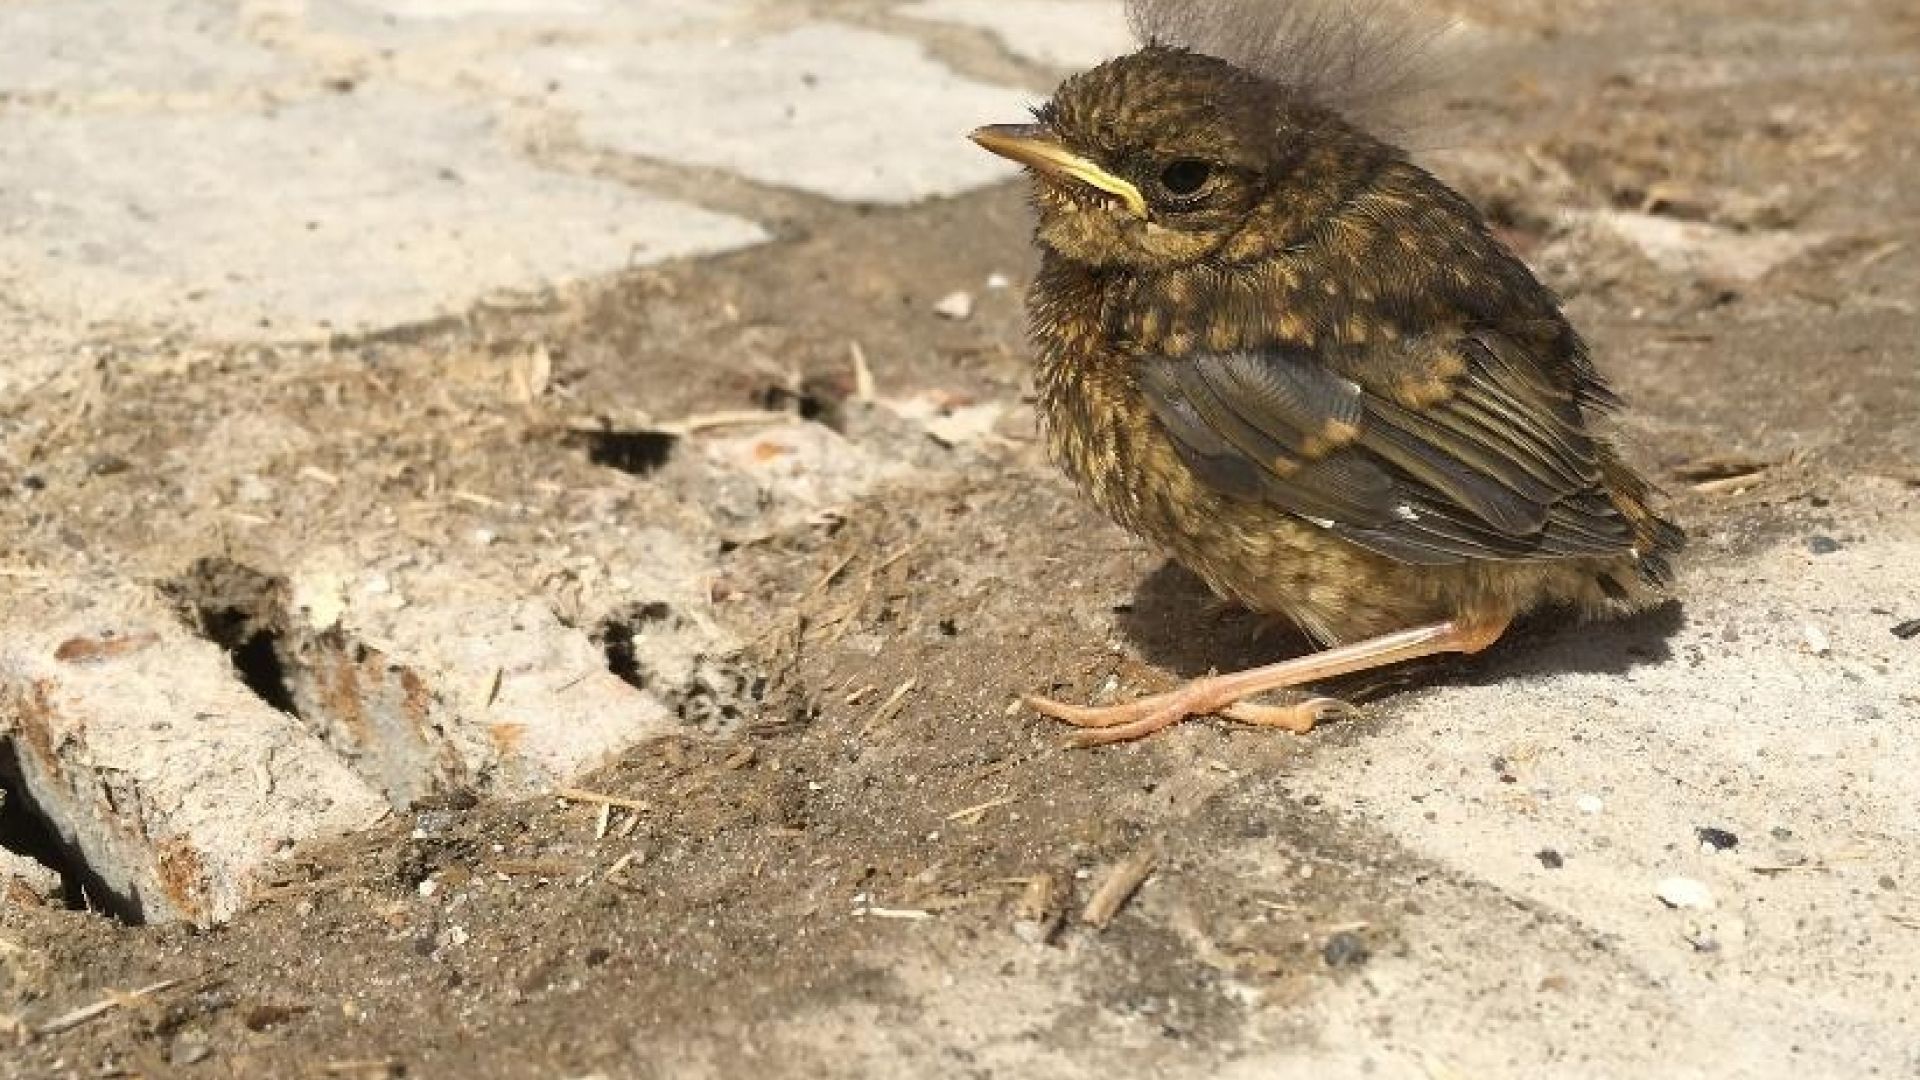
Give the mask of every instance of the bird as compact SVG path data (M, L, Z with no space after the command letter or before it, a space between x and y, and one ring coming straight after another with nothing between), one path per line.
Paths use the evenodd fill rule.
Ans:
M1664 603L1685 533L1654 506L1656 490L1624 460L1601 428L1621 405L1558 301L1465 198L1340 106L1356 48L1372 40L1327 2L1311 8L1311 42L1268 33L1265 56L1216 22L1213 52L1150 34L1142 47L1067 78L1027 123L981 126L972 141L1026 168L1041 262L1027 296L1037 410L1051 455L1097 508L1192 571L1224 600L1297 624L1321 650L1241 672L1201 676L1167 692L1096 708L1028 695L1033 710L1079 727L1079 746L1134 740L1200 714L1302 732L1351 710L1334 696L1263 706L1250 698L1418 658L1483 651L1526 613L1557 608L1604 619ZM1208 5L1145 0L1146 13L1193 12Z

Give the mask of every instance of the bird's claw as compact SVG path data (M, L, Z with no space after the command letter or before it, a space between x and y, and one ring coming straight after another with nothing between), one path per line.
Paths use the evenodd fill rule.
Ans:
M1351 716L1353 709L1348 703L1331 697L1316 697L1290 706L1265 706L1217 700L1202 682L1172 691L1106 707L1075 706L1037 695L1025 695L1024 702L1040 714L1085 729L1067 741L1069 747L1090 747L1140 738L1192 716L1214 713L1245 724L1280 728L1304 735L1319 723Z
M1307 734L1319 723L1347 718L1353 715L1354 708L1343 700L1327 697L1318 697L1287 706L1262 706L1238 702L1219 711L1221 716L1245 724L1280 728L1300 734Z

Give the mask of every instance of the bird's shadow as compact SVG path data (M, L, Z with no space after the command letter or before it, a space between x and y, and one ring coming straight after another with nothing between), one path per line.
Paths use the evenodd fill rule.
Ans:
M1521 619L1494 647L1475 657L1435 657L1318 684L1351 700L1371 700L1396 690L1442 682L1485 684L1521 677L1566 673L1621 674L1639 666L1664 663L1672 657L1670 639L1686 622L1680 602L1671 601L1633 616L1609 621L1582 621L1563 611L1546 612ZM1169 560L1139 582L1130 603L1117 611L1120 630L1146 661L1185 678L1257 666L1310 653L1318 646L1290 623L1224 604L1191 572Z

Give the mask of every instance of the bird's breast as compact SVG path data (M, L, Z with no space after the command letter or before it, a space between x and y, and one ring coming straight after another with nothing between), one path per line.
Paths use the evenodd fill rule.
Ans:
M1033 337L1039 353L1036 375L1037 409L1052 456L1100 508L1136 532L1156 532L1143 517L1143 492L1167 478L1166 469L1183 467L1140 390L1129 357L1116 346L1109 329L1111 281L1055 256L1045 262L1030 299Z

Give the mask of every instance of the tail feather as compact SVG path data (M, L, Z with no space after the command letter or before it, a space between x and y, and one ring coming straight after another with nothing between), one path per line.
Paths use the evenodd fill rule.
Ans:
M1673 582L1671 558L1685 548L1686 534L1680 526L1656 512L1650 504L1656 493L1654 487L1620 460L1613 448L1602 445L1599 449L1601 480L1613 503L1632 528L1639 573L1650 584L1665 587Z

